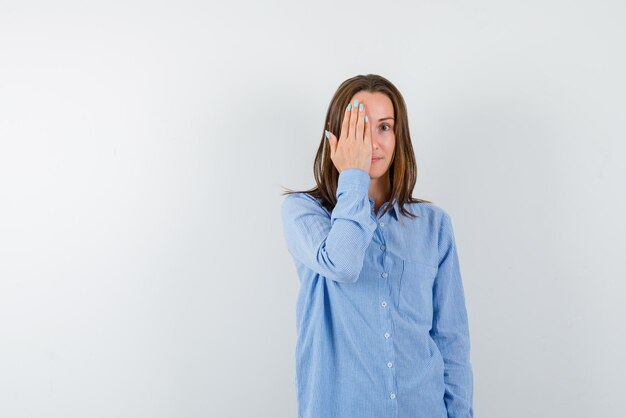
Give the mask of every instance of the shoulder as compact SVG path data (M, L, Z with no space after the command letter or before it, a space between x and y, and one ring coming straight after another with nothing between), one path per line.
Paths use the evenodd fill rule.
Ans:
M413 213L420 217L426 218L428 220L435 223L450 222L450 216L446 210L440 206L433 203L425 202L413 202L407 204L407 208Z
M307 193L303 192L299 192L297 193L291 193L286 195L283 200L282 206L303 205L309 205L313 204L321 207L322 206L318 199Z

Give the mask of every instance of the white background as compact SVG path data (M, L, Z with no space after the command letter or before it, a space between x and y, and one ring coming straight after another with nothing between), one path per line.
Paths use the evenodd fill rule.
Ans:
M398 86L407 103L419 174L414 196L431 200L452 215L470 318L476 417L494 418L626 416L623 382L626 375L624 319L626 315L625 219L626 7L623 1L572 1L252 2L177 1L0 2L0 417L160 417L295 417L295 304L299 283L283 239L280 220L281 186L302 189L313 186L312 165L331 96L342 81L357 74L381 74Z

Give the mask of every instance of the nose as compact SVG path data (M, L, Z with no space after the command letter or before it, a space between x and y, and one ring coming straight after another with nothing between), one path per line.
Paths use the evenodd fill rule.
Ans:
M377 140L374 134L371 138L372 145L373 149L378 149L379 146L378 145Z

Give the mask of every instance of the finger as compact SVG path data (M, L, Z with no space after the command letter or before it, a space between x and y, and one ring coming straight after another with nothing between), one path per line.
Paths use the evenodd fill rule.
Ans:
M328 134L328 138L327 140L329 144L330 148L330 154L331 158L335 155L337 143L337 139L335 135L331 132L330 131L326 131Z
M360 103L358 107L358 113L356 127L356 132L355 139L358 141L363 142L364 132L364 117L365 113L364 108L364 104Z
M352 104L352 107L350 117L349 127L348 134L348 138L352 140L355 140L356 136L356 126L358 115L358 99L355 99Z
M345 109L342 124L340 135L340 139L347 138L348 134L350 117L351 113L351 104L348 104Z
M364 120L364 142L365 144L370 146L371 148L371 123L367 115L365 115Z

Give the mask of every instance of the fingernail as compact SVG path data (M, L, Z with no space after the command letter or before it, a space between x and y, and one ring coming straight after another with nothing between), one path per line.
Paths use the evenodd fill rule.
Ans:
M360 104L359 105L359 111L363 111L364 105L363 107L363 103L362 103Z
M366 114L364 119L366 123L367 121L368 123L368 117Z
M350 111L352 107L352 106L351 102L349 105L348 103L347 110Z
M354 103L355 108L358 104L358 99L355 99L354 102Z
M330 135L328 131L326 129L325 131L325 135L327 139L330 139Z

